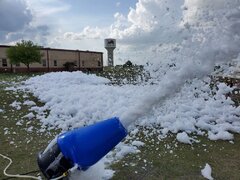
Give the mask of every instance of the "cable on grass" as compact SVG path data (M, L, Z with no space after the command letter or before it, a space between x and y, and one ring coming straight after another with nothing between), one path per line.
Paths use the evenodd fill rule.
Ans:
M10 177L6 179L15 178L24 178L33 179L42 180L41 176L35 177L37 176L23 175L19 174L13 175L14 174L9 174L6 172L8 168L9 168L13 161L12 160L12 159L0 153L0 156L5 159L9 160L9 163L5 168L3 172L5 176ZM76 165L69 170L60 176L56 178L50 179L53 180L59 180L67 176L68 176L69 173L71 173L77 169L79 167ZM40 172L38 171L34 171L26 173L27 174L35 172Z
M6 172L8 168L9 168L13 161L12 160L12 159L0 153L0 156L5 159L9 160L9 164L7 165L3 171L4 175L8 177L17 178L23 178L34 179L41 180L43 179L39 176L37 177L35 176L25 175L15 174L17 175L9 174Z

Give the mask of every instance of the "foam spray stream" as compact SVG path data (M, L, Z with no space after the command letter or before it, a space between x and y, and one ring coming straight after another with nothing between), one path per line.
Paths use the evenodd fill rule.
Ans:
M151 111L152 107L157 104L161 103L171 95L179 91L186 81L195 78L201 78L210 74L213 70L216 63L223 62L227 62L237 58L240 51L239 47L240 47L240 2L239 0L226 0L222 1L214 0L207 0L203 2L199 0L192 1L186 0L184 5L188 10L183 13L184 18L183 27L187 27L186 31L190 34L188 38L182 42L182 49L180 54L184 54L184 57L178 56L178 60L182 61L181 65L177 71L168 72L161 80L157 89L145 96L137 102L135 106L130 107L129 110L124 113L121 118L125 127L129 127L135 121L144 115ZM198 7L198 11L196 11L196 7Z
M161 103L175 93L179 91L186 81L196 78L201 78L211 73L214 68L215 63L231 61L232 59L237 58L240 51L240 33L239 29L240 23L239 19L240 15L240 11L238 8L240 5L240 0L185 0L184 7L183 9L188 9L183 12L183 16L184 22L179 22L179 26L186 29L182 30L184 34L188 34L186 39L183 40L181 44L181 50L174 55L178 63L175 71L167 71L164 76L157 76L162 78L157 82L158 86L149 86L149 88L155 87L156 89L152 90L152 89L136 102L134 106L130 107L120 118L123 124L126 128L130 128L136 120L149 113L155 105ZM98 175L106 170L96 171L99 169L96 165L92 170L98 173L90 173L90 175ZM75 174L71 179L78 179L84 174ZM158 61L162 59L162 55L159 55ZM88 173L84 179L88 179L89 175ZM169 59L164 59L164 61L172 61ZM105 160L102 160L98 163L101 163Z

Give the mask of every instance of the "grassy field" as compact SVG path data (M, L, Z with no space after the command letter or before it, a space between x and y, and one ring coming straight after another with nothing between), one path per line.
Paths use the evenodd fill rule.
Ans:
M0 108L4 110L4 111L0 113L0 153L8 156L13 159L13 165L9 168L8 173L17 174L23 174L32 171L38 170L36 161L37 153L43 149L54 134L37 133L36 130L40 128L40 123L35 119L29 120L22 117L29 113L29 107L25 105L22 105L20 110L17 110L13 107L9 106L12 102L16 101L20 102L24 102L25 98L21 92L6 91L4 89L32 76L33 75L25 75L17 74L19 75L9 74L0 74L0 95L1 99L0 104ZM3 170L10 161L0 158L0 180L4 179ZM41 106L42 104L29 94L27 99L31 100L37 103L38 106ZM17 122L22 119L22 125L16 125ZM30 127L33 131L28 131Z
M179 180L177 179L186 180L205 179L201 175L201 171L207 162L211 166L213 171L212 175L215 179L222 180L240 180L240 155L239 151L240 147L240 135L235 135L234 144L227 141L211 141L204 137L196 137L201 143L195 143L192 145L183 144L176 141L175 135L171 135L160 142L155 135L146 138L141 132L138 137L140 141L144 142L145 144L140 150L141 152L137 154L129 154L120 161L112 166L112 167L116 172L114 180L126 180L130 179L137 180L163 180L170 179Z
M200 172L207 162L212 166L213 178L223 180L227 179L240 180L240 135L236 133L234 141L230 142L226 141L211 141L204 137L196 137L201 142L189 145L178 143L175 139L175 135L170 135L166 138L160 141L155 134L145 137L140 130L136 138L146 144L140 148L141 153L127 155L120 161L111 166L116 172L113 179L141 179L145 180L166 179L203 179ZM11 74L0 74L0 98L1 96L0 107L4 111L0 113L0 153L7 155L13 159L13 163L8 172L15 174L19 174L37 170L36 156L39 151L45 148L46 144L59 132L56 131L40 133L37 131L41 125L36 119L29 120L22 117L29 113L29 106L22 105L19 111L9 105L14 101L24 102L26 99L22 92L5 91L4 89L32 76L33 75ZM8 163L7 160L0 158L0 180L6 179L2 171ZM36 102L38 106L43 106L40 102L29 93L27 99ZM22 119L22 125L15 124ZM39 172L33 173L36 176ZM32 131L27 130L32 127Z

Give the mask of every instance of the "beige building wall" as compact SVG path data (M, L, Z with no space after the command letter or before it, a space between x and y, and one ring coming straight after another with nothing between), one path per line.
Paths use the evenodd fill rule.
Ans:
M32 63L30 64L30 68L46 68L47 67L47 50L42 50L40 51L42 55L41 62L42 63ZM43 66L43 60L45 60L46 62L46 66ZM25 67L25 65L23 64L21 64L20 67Z
M4 67L2 65L2 59L7 59L7 66L8 68L12 66L11 65L10 61L7 57L6 50L7 52L8 47L0 47L0 67ZM30 67L37 68L42 67L42 62L40 63L32 63L31 62ZM13 63L12 67L15 68L26 68L26 65L25 65L21 63L18 65L14 65ZM47 59L47 54L46 52L48 51L44 50L41 50L41 52L43 55L42 59L48 60Z
M32 71L51 71L64 70L64 65L66 62L70 62L75 63L74 71L75 70L102 70L103 66L103 53L99 52L85 51L73 50L57 49L45 48L40 50L43 56L42 55L41 62L42 63L31 63L30 66L30 70L32 67ZM6 54L6 50L11 46L1 46L0 44L0 72L7 71L11 71L15 72L20 71L25 71L26 67L25 65L21 63L18 65L11 65L9 60ZM3 67L3 62L2 64L2 60L7 58L7 64L8 65Z
M81 65L79 65L83 68L99 67L102 67L103 66L102 61L102 54L98 54L89 52L80 52L80 59Z
M74 62L77 66L78 68L79 62L78 51L73 51L57 50L49 50L49 67L52 68L61 68L65 66L63 65L67 62ZM57 62L54 62L55 61Z

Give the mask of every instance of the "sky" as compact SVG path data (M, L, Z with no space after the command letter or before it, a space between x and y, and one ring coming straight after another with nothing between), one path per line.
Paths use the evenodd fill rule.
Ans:
M115 50L115 64L121 64L129 60L141 64L143 59L143 49L149 48L154 44L158 43L159 38L155 39L154 37L158 31L155 27L161 17L164 13L168 13L169 9L163 5L168 3L162 0L106 0L102 1L96 0L82 0L80 1L72 0L0 0L0 44L8 44L12 45L23 39L32 41L42 46L56 48L77 49L99 51L104 52L104 58L106 58L106 51L104 48L104 38L117 38L117 47ZM180 1L174 3L179 4Z
M204 12L208 7L212 7L211 10L217 9L219 10L223 7L230 6L231 2L240 5L239 0L226 1L222 0L105 0L101 1L97 0L83 0L79 1L75 0L0 0L0 44L8 44L12 45L21 40L30 40L42 46L54 48L74 49L96 51L104 52L105 65L107 52L104 48L104 38L117 38L117 47L114 52L115 54L115 64L124 64L128 59L138 64L144 64L159 55L159 48L161 52L166 51L171 47L176 47L184 41L188 37L190 25L202 20L198 17L204 17Z

